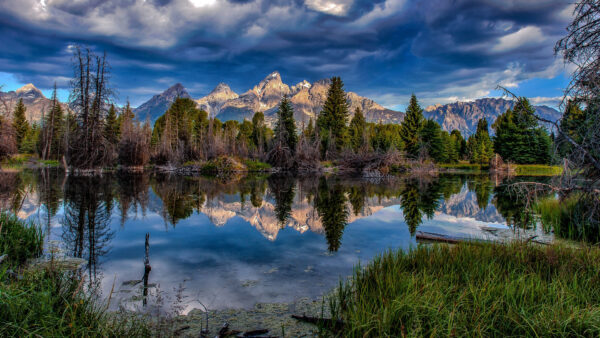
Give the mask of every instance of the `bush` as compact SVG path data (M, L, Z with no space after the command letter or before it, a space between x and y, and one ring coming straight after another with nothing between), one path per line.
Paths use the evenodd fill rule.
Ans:
M201 172L207 174L218 174L245 171L246 167L235 159L231 157L225 156L221 156L217 158L209 161L204 164L201 169Z
M588 247L574 249L556 246L539 247L522 243L494 244L463 243L455 246L441 245L419 247L406 253L402 251L388 252L377 258L363 269L357 268L351 279L341 284L331 297L330 303L333 318L342 320L345 325L339 335L347 337L414 336L600 336L600 316L598 310L600 306L600 249Z
M247 171L254 172L266 171L272 168L270 164L255 160L248 159L243 161L243 164L247 167Z

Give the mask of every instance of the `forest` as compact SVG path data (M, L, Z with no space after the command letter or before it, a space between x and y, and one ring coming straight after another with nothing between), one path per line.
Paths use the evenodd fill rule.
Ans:
M26 120L26 108L21 99L12 111L0 117L0 157L5 158L18 153L37 155L41 160L56 161L71 170L90 170L106 168L143 168L149 165L176 167L198 164L209 170L226 162L231 170L244 170L244 163L265 163L284 171L318 171L330 163L348 171L387 171L417 164L448 164L466 162L486 166L497 153L504 162L518 164L552 164L568 154L570 147L560 132L557 137L536 119L534 109L526 98L517 98L515 106L493 121L479 120L475 134L466 137L457 130L446 132L437 122L425 118L417 97L413 94L408 105L404 120L399 124L368 123L359 107L351 115L345 97L344 85L341 78L333 76L322 111L306 125L299 125L288 97L283 96L278 108L273 129L268 126L263 112L256 112L250 121L222 121L197 108L196 102L188 98L176 98L169 108L153 125L136 117L129 103L121 107L116 106L114 91L109 82L109 67L106 54L99 56L87 48L77 47L74 53L74 69L68 105L58 101L55 87L51 106L38 124ZM581 120L585 120L586 110L574 102L568 104L559 127L577 139ZM245 169L263 168L267 165L249 166Z

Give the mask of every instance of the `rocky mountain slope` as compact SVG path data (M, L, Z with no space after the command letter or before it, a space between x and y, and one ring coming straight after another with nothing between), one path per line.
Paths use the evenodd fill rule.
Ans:
M425 109L424 115L429 118L432 118L441 125L444 130L451 131L457 128L464 135L469 135L475 132L478 120L482 118L486 118L490 126L496 119L500 115L513 107L515 102L501 98L483 98L470 102L456 102L451 104L430 106ZM560 117L560 113L555 109L545 106L535 106L536 111L540 116L550 120L556 120Z
M26 116L29 122L39 122L41 119L43 114L49 111L52 104L52 100L46 98L40 90L30 83L14 91L4 92L0 92L0 101L3 102L0 106L0 112L5 113L6 109L12 114L19 99L23 99L23 102L27 108L26 112Z
M182 84L177 83L162 93L154 96L148 101L136 108L134 111L138 118L142 120L149 118L152 123L167 111L170 106L178 97L185 98L192 98Z

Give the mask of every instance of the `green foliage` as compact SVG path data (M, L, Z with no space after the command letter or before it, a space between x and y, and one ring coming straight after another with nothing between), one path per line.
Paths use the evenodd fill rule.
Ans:
M121 116L117 116L116 108L112 104L108 112L105 123L105 129L104 131L106 139L113 145L115 146L118 144L120 137L121 122L119 121L123 119ZM129 102L128 102L123 112L123 116L129 115L129 113L133 114L130 107Z
M22 141L25 138L30 127L25 115L26 111L26 108L24 104L22 99L19 99L14 111L13 118L13 125L16 135L17 148L20 149Z
M476 163L482 165L487 165L491 159L494 155L494 150L493 143L489 135L488 128L488 124L486 119L479 119L477 126L476 132L474 135L470 136L467 142L467 149L469 158L472 163Z
M264 117L264 113L260 112L256 112L253 116L252 121L252 131L251 138L254 145L257 149L262 151L268 148L268 135Z
M461 134L459 130L454 129L451 133L450 135L454 143L458 157L458 160L462 160L466 158L467 154L467 146L466 141Z
M357 107L354 115L350 123L349 130L350 144L353 150L356 152L362 147L366 144L366 121L361 109Z
M373 150L381 152L385 152L391 149L401 150L403 146L402 139L400 135L401 131L401 127L397 124L367 123L367 134L369 135L370 145Z
M600 336L600 317L597 310L600 299L600 290L597 286L600 269L600 249L594 248L573 249L556 246L540 247L521 243L505 244L462 243L455 246L441 245L416 247L406 253L401 250L386 253L376 258L364 268L356 268L351 280L342 283L330 297L333 318L344 320L345 326L336 335L346 337L433 336L489 337L500 336Z
M588 210L595 207L594 198L595 197L580 193L574 193L565 198L560 200L553 196L540 199L534 208L535 212L539 215L542 225L546 231L553 231L556 236L567 239L578 241L583 241L592 244L600 243L600 224L586 216Z
M287 147L292 155L295 153L297 142L298 144L298 135L297 135L293 109L287 95L284 95L277 111L277 119L274 132L275 143L283 145Z
M243 161L243 163L246 167L247 171L252 172L256 172L265 171L270 169L273 167L267 163L266 163L256 160L247 159Z
M66 130L65 124L66 120L61 106L56 96L56 84L55 86L52 99L53 103L52 107L48 115L44 119L38 142L37 150L41 158L46 159L60 159L65 152L65 145L64 134Z
M349 112L349 108L346 99L346 95L343 88L343 83L340 77L332 77L326 100L320 113L317 120L317 125L322 142L322 150L334 149L339 152L346 146L348 139L348 127L347 127Z
M19 149L21 153L31 154L35 154L37 151L37 146L39 142L40 134L40 127L35 123L30 127L28 128L24 138L22 139L20 149Z
M442 162L449 163L458 163L459 159L459 152L457 144L458 141L451 135L445 131L441 131L441 137L443 148L445 155Z
M448 141L448 139L444 140L442 137L442 130L439 124L431 119L427 119L424 123L419 136L422 144L422 148L425 150L427 155L432 158L435 162L440 163L446 162L447 156L444 141Z
M534 116L534 109L526 98L521 98L514 107L498 117L492 126L495 130L494 145L495 151L501 156L504 161L520 164L546 164L550 162L551 140L546 130L539 126Z
M0 212L0 256L6 254L7 258L3 264L13 267L17 267L24 263L28 258L35 258L41 255L43 247L43 235L40 228L31 223L25 223L13 214L6 212ZM0 264L0 272L2 266Z
M314 122L312 118L310 118L309 121L308 126L305 128L303 132L305 137L310 141L314 141L315 135L315 129Z
M407 156L414 159L418 158L421 148L421 131L425 124L425 119L423 115L423 110L420 106L415 95L412 94L409 105L407 108L405 117L401 124L401 128L400 135L402 139Z
M587 110L582 110L578 104L570 101L567 105L559 126L562 132L567 134L567 135L580 145L583 140L583 138L588 127L586 122L587 118L586 114ZM559 132L556 141L558 153L561 157L566 157L572 149L573 145Z
M556 176L561 175L563 171L562 167L558 166L542 165L539 164L535 165L516 165L515 168L516 175L537 176Z

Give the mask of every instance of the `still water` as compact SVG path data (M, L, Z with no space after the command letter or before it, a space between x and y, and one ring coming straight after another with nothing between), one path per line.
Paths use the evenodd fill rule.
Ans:
M382 180L349 179L332 176L302 178L267 176L215 178L151 174L113 174L91 177L67 177L61 171L41 170L0 174L0 208L13 210L19 217L33 221L45 228L48 255L56 253L84 259L83 270L90 285L95 285L106 298L110 295L112 308L138 309L148 303L158 307L169 307L176 302L183 313L203 305L210 309L248 308L259 302L291 302L301 297L318 298L338 284L339 280L351 274L354 266L388 249L407 248L418 244L415 234L425 232L469 238L498 239L497 229L530 228L527 232L544 236L542 229L531 227L530 215L523 210L525 201L512 193L507 184L519 179L490 178L486 175L443 175L432 177L395 178ZM146 282L150 295L143 297L145 234L149 234L149 260L152 268Z

